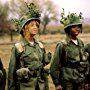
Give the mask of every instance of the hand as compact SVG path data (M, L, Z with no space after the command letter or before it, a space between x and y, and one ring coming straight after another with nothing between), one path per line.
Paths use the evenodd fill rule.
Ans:
M62 90L62 86L61 85L57 85L59 86L56 86L56 90Z
M21 68L16 71L17 75L21 77L27 75L28 75L29 71L30 72L28 68Z
M30 72L28 68L21 68L16 71L16 72L18 76L18 80L22 82L26 82L29 81L30 75L29 74Z

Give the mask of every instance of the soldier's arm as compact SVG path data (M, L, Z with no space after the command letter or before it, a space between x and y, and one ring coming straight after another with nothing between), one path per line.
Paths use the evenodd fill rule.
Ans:
M2 73L2 75L0 75L0 78L1 82L0 80L1 85L0 90L1 90L1 88L4 90L5 90L6 80L6 72L5 68L4 68L0 57L0 69L1 73L0 74Z
M51 59L51 53L49 51L47 54L44 46L41 42L38 42L39 45L41 49L43 54L42 61L43 65L45 66L50 63Z
M46 53L45 49L43 49L43 64L46 65L50 63L51 59L51 57L52 57L50 52Z
M90 53L90 44L86 44L85 47L85 51L89 53Z
M61 63L60 62L62 50L62 43L58 43L60 44L57 44L55 52L51 63L50 70L51 77L55 86L56 87L61 84L60 79L60 73Z
M8 90L17 90L15 88L16 84L15 86L15 80L14 82L15 76L14 78L16 71L16 62L17 54L16 49L17 48L13 47L12 52L10 59L8 73Z

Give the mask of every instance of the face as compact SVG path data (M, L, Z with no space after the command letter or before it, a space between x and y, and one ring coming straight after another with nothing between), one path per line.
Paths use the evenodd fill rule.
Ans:
M38 32L39 27L39 23L35 20L31 21L29 22L31 23L26 24L25 27L24 31L22 32L24 32L24 36L28 37L36 35Z
M76 37L81 31L81 27L80 27L77 25L73 25L71 28L71 34L70 32L71 36L75 36Z

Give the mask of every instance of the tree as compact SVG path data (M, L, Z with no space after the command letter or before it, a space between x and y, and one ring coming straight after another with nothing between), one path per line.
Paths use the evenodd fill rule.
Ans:
M25 14L26 12L27 14L27 7L25 2L29 3L28 4L32 2L38 7L41 12L41 22L43 26L42 33L45 34L46 32L46 27L52 20L56 21L58 16L58 12L57 8L51 0L12 0L11 3L10 7L12 8L10 8L12 13L15 15L16 15L17 19L18 18Z
M9 9L8 4L3 5L0 1L0 34L2 34L6 32L8 32L9 28L9 26L8 13Z
M43 26L42 33L45 34L46 32L46 26L52 21L57 21L59 15L58 12L57 6L55 6L53 2L50 0L31 0L35 3L36 3L41 12L42 16L41 14L41 22Z
M41 2L42 2L40 6L41 6L42 16L41 18L43 26L43 32L41 33L45 34L46 32L46 26L52 21L57 21L58 16L58 12L57 8L51 0L42 0L44 1L41 0Z

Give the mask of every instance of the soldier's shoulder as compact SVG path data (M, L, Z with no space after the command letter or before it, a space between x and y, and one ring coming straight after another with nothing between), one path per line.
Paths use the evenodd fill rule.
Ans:
M59 41L59 43L58 41L56 47L62 47L67 44L63 41L64 42Z
M43 49L44 47L43 42L39 41L37 42L39 46L39 47Z
M79 37L78 39L79 43L83 45L84 45L84 43Z
M15 42L15 47L19 52L23 52L24 51L24 47L22 46L24 46L23 42L17 42L16 44Z

